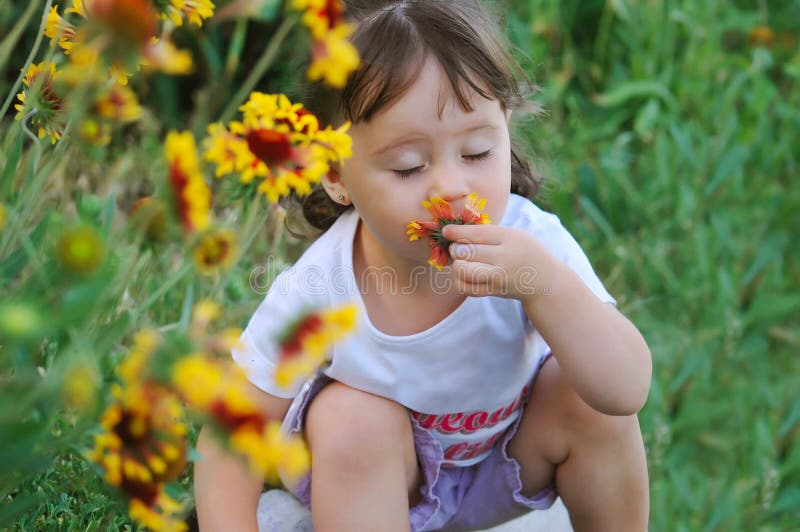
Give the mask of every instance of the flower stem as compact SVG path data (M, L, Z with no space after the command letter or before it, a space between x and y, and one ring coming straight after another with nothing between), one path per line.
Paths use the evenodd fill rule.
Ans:
M223 112L220 118L221 122L227 122L232 118L236 111L261 78L272 63L280 48L280 46L297 21L297 17L292 16L285 18L275 33L256 64L233 98Z
M45 7L36 40L31 50L23 68L6 99L0 109L0 119L4 116L15 96L20 85L26 74L28 69L37 53L43 38L49 11L52 5L53 0L46 0Z

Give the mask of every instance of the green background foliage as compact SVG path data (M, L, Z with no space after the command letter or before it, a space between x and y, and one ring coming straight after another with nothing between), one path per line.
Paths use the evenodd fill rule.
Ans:
M800 234L800 184L797 179L800 150L800 3L796 0L760 1L529 0L508 2L505 23L520 60L540 89L535 99L545 110L537 119L519 121L518 132L533 147L547 181L538 203L557 213L581 243L623 312L641 328L653 351L654 373L649 401L640 415L651 475L651 530L784 530L796 527L800 495L800 404L797 393L800 371L800 254L793 240ZM166 128L196 129L220 115L262 54L265 38L278 28L273 1L259 20L210 22L200 32L179 30L175 41L194 50L197 71L184 79L156 76L131 81L150 111L141 123L118 133L109 149L75 154L57 173L60 186L27 205L33 212L56 211L64 198L84 189L85 215L103 219L109 197L123 211L150 188L151 161L158 160ZM53 405L41 405L37 431L18 441L20 450L37 442L35 461L0 503L0 524L11 501L30 501L19 507L11 529L116 529L128 522L123 509L76 451L86 427L45 411ZM272 227L255 239L254 253L225 278L191 296L214 294L225 305L230 323L242 325L260 297L248 288L249 271L272 249L279 249L286 265L296 256L299 244L285 236L272 248ZM292 35L259 85L260 90L292 93L298 85L297 72L307 53ZM0 95L8 92L35 38L38 12L13 48L0 79ZM160 324L183 320L184 292L163 291L152 300L147 319ZM168 266L137 270L134 290L142 294L158 293ZM25 3L0 1L0 35L7 35L24 10ZM19 126L8 116L2 124L2 158L13 157ZM750 34L758 26L769 27L774 37L771 43L756 44ZM233 203L228 215L239 216L244 204ZM112 356L104 354L101 367L113 366ZM140 325L145 319L135 312L128 318ZM44 442L42 433L63 444ZM5 401L0 412L12 416Z

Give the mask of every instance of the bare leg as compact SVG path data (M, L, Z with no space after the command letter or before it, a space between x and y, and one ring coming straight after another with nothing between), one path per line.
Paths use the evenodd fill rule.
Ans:
M531 399L524 413L518 432L509 444L509 454L520 463L524 494L531 496L555 481L557 489L567 508L575 531L642 531L648 529L649 493L646 459L637 416L609 416L598 412L587 405L574 391L564 377L555 358L551 357L542 368L534 383Z
M412 426L406 409L395 402L334 382L323 389L309 407L306 423L306 435L312 455L312 515L316 532L349 532L361 530L409 531L409 500L418 489L421 478L414 448Z

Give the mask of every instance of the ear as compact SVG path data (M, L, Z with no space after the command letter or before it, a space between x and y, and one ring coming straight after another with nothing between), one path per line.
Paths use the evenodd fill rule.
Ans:
M351 202L344 184L339 173L338 165L331 165L329 172L321 177L321 183L328 196L336 203L343 205L349 205Z

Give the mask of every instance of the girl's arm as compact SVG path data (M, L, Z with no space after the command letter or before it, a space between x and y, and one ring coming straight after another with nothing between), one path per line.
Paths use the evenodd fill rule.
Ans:
M567 378L580 397L592 408L610 415L630 415L637 412L646 400L650 384L652 365L649 349L639 330L613 306L598 299L573 270L559 260L535 237L525 230L495 225L449 225L444 228L444 237L457 242L450 249L458 289L469 295L506 297L520 300L528 317L551 348Z
M209 427L203 427L198 438L197 449L201 457L194 465L194 489L199 527L202 532L235 530L249 532L257 532L256 512L263 485L264 479L253 474L243 460L224 448L210 432ZM291 399L283 399L267 394L250 384L254 397L258 400L263 412L271 419L282 420L291 404Z
M570 268L552 258L552 264L539 268L543 285L550 289L545 293L533 294L522 300L524 310L551 348L566 376L581 398L596 410L609 415L630 415L639 411L645 403L649 390L652 367L650 351L639 330L611 304L601 301Z

